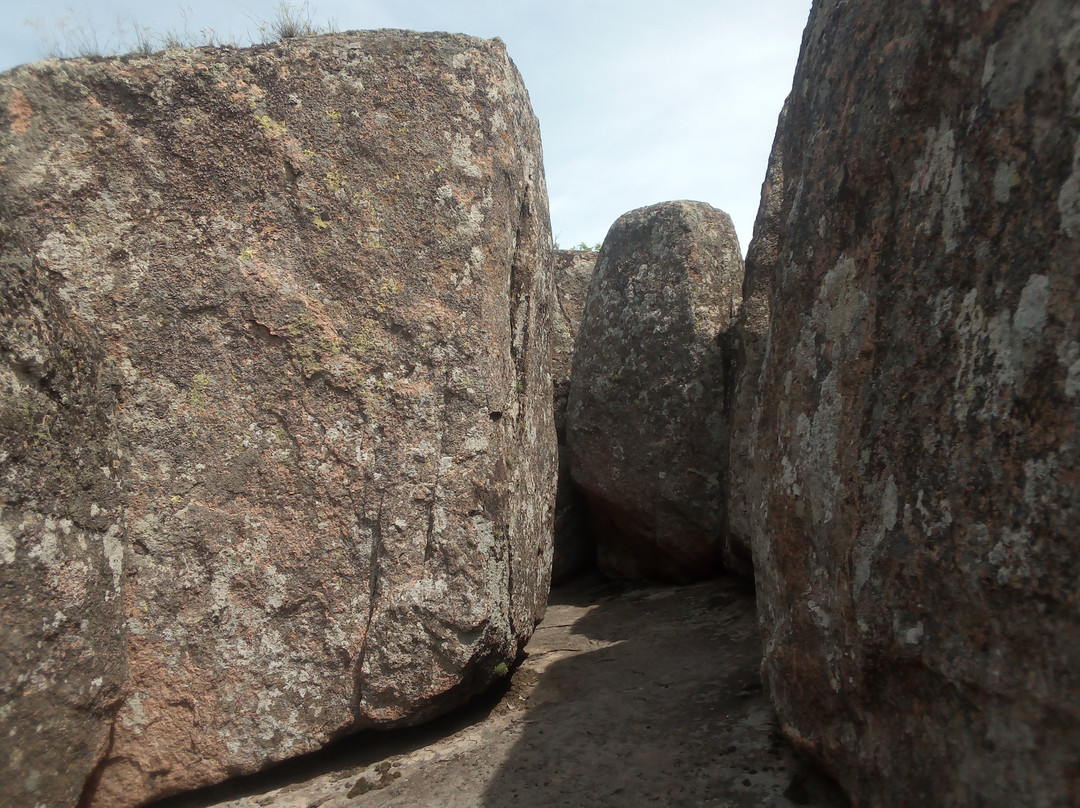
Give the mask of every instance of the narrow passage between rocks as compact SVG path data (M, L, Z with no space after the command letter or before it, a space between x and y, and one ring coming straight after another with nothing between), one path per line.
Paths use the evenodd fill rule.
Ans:
M500 690L437 722L410 730L361 734L320 753L265 773L158 804L158 808L269 808L364 808L368 806L430 806L434 808L520 808L524 806L817 806L839 808L848 804L837 788L798 757L779 733L774 712L759 682L760 649L753 595L739 579L725 578L685 587L647 587L583 579L553 591L546 615L527 648L528 658Z

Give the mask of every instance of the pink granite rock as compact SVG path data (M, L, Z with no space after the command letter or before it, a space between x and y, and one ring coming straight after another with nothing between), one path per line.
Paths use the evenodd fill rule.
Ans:
M608 575L686 581L705 577L720 569L725 528L725 483L727 463L726 373L726 337L740 303L744 264L729 216L704 203L679 201L639 209L621 216L608 232L593 274L575 352L567 415L567 436L572 478L587 498L600 571Z
M744 367L739 404L732 475L747 498L741 521L752 540L765 647L764 673L788 735L835 773L857 804L881 806L1063 806L1080 800L1080 544L1080 7L1070 0L942 2L927 5L825 0L814 5L787 110L781 121L747 272L747 296L770 318L761 336L760 365Z
M85 806L127 806L260 768L360 728L415 723L450 708L483 688L517 656L545 608L550 562L555 463L550 374L551 241L539 133L521 78L498 40L388 31L341 34L243 50L210 48L119 59L39 62L0 76L0 232L4 278L0 419L4 472L0 487L0 590L7 633L0 641L0 687L5 695L3 770L10 805L74 805L86 783Z

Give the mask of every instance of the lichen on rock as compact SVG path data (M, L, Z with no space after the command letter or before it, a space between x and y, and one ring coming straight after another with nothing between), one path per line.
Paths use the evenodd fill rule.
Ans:
M763 671L788 735L835 774L859 805L1061 805L1075 803L1080 721L1080 621L1077 617L1080 429L1076 379L1080 246L1074 220L1076 148L1080 135L1080 8L1064 0L909 5L827 1L814 4L790 98L780 123L747 270L744 353L731 458L739 528L751 540L765 646Z
M548 586L555 473L550 374L551 239L538 126L520 77L500 41L384 30L300 39L246 50L202 48L141 57L41 62L0 76L0 188L4 295L0 412L5 468L0 519L0 566L6 611L30 588L0 666L0 687L17 698L0 720L4 732L26 726L25 705L48 727L72 727L71 704L83 710L64 766L47 756L37 782L16 754L0 764L10 782L26 783L12 804L74 804L85 782L88 806L126 806L263 767L359 728L414 723L451 708L494 680L497 665L514 661L543 612ZM18 694L39 661L20 650L22 632L68 649L43 662L77 673L35 679L40 706ZM54 610L66 616L42 635L39 621Z
M741 302L743 262L730 217L705 203L679 201L658 204L626 213L609 230L593 272L574 355L567 414L567 440L572 478L587 498L599 569L607 575L685 581L706 577L723 567L728 442L727 405L727 340Z

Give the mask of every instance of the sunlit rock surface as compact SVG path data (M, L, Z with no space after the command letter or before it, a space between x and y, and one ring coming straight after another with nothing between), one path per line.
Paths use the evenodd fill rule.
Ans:
M260 768L360 727L413 723L452 707L484 687L518 654L543 612L548 587L556 458L550 374L551 241L538 126L519 75L499 40L387 31L341 34L249 49L175 50L149 57L37 63L0 76L0 352L0 590L6 630L0 640L4 791L6 805L74 805L86 783L86 806L124 806Z

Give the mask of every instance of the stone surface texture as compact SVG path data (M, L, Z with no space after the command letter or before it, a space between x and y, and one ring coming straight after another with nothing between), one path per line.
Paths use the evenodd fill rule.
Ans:
M559 472L556 501L552 574L552 584L558 584L593 565L595 558L595 548L588 530L585 499L573 484L570 474L565 425L575 340L579 329L591 278L597 258L597 252L580 250L556 250L554 260L554 276L556 304L552 312L552 367L555 423L559 446Z
M587 497L599 568L607 575L689 582L720 569L725 528L724 480L727 466L726 371L728 333L741 301L744 264L729 216L702 202L677 201L641 208L621 216L608 232L592 277L575 351L567 415L567 441L573 479Z
M733 380L728 414L730 435L727 487L727 529L724 558L726 566L748 577L753 577L753 539L756 524L754 511L760 495L753 470L753 449L749 440L752 418L762 403L759 396L759 374L768 340L773 273L776 262L783 170L780 152L774 149L770 157L754 232L746 257L742 307L732 331L730 373ZM786 104L778 119L778 131L785 130Z
M128 672L122 604L124 512L120 441L115 425L120 374L107 357L104 335L71 315L70 306L29 255L12 248L10 222L4 209L0 231L0 622L0 804L16 806L73 806L78 802L85 778L105 752ZM0 199L0 211L10 204L6 196Z
M89 808L130 805L260 768L360 728L414 723L446 710L487 686L520 652L543 613L548 588L556 463L550 376L551 239L538 126L519 75L499 40L385 31L340 34L248 49L175 50L149 57L40 62L0 76L0 459L0 602L6 630L0 640L0 767L6 806L74 805L81 797Z
M752 497L741 524L750 526L765 642L763 670L788 735L832 770L860 806L1062 806L1080 800L1080 314L1080 7L1071 0L914 4L827 0L814 4L790 98L777 138L747 273L747 298L766 301L763 362L738 402L752 402L732 455Z
M565 422L573 360L575 341L580 328L590 282L598 256L598 252L578 250L556 250L554 256L554 278L556 301L552 314L552 358L551 362L555 408L555 426L561 442L565 443Z

